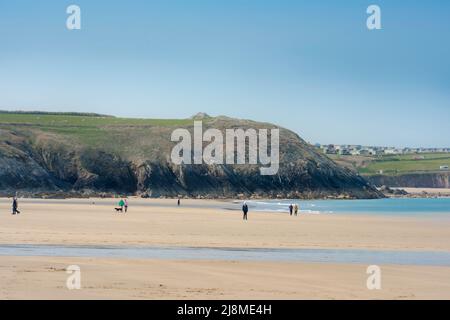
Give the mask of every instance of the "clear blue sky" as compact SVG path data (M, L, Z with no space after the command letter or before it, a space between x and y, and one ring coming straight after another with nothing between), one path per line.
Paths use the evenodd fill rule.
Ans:
M331 1L245 0L71 1L2 1L0 5L0 109L97 112L129 117L182 118L201 111L214 115L224 115L272 122L296 131L309 142L404 146L450 146L450 1ZM82 12L82 31L66 30L66 7L71 4L80 5ZM377 3L382 9L382 30L370 31L366 28L366 7Z

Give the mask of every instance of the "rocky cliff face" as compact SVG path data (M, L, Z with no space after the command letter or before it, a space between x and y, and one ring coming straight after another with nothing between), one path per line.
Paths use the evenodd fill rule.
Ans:
M109 135L114 138L104 140L114 144L114 148L106 144L93 145L63 133L46 131L39 127L20 124L2 124L0 128L0 193L10 194L16 191L31 193L64 193L71 192L140 194L147 197L174 197L179 196L212 198L223 197L264 197L305 198L330 197L375 198L383 196L361 177L350 171L336 164L326 157L318 153L294 133L285 129L280 129L280 169L275 176L261 176L259 170L259 165L174 165L170 160L170 152L175 143L170 141L170 134L174 128L156 125L146 126L102 126L98 137L95 141L103 139L102 135ZM210 118L204 126L223 130L227 128L266 128L271 125L226 118ZM184 126L192 132L192 123Z
M377 186L401 187L420 188L450 188L450 172L435 172L433 173L414 173L397 175L393 176L381 175L377 175L366 177L370 182Z

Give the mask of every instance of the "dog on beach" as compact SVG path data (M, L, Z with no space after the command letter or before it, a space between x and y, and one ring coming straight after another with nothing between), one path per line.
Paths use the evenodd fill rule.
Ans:
M123 212L123 208L119 207L121 208L115 208L116 212Z

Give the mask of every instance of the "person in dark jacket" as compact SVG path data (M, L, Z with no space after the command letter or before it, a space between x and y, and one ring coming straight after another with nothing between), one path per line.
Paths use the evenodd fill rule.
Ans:
M292 217L293 212L293 208L294 208L292 204L290 204L289 207L290 214Z
M243 214L243 220L248 220L247 216L248 210L248 206L246 202L245 201L242 208Z
M13 200L12 209L12 213L13 215L20 214L20 211L18 209L18 201L16 197L14 197Z

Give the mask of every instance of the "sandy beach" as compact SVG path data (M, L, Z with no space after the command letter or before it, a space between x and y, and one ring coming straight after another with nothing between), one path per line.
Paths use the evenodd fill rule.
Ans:
M71 258L24 257L0 257L0 299L450 299L450 268L440 267L396 266L382 266L382 290L368 290L366 286L366 266L345 264L271 263L261 262L211 261L183 261ZM64 268L75 263L80 266L82 286L81 290L67 290L66 285L67 275Z
M450 218L314 214L291 217L287 214L250 212L248 221L242 221L241 212L222 209L224 202L204 200L182 200L182 207L175 207L175 200L130 199L130 208L127 214L114 213L111 199L58 200L20 200L21 215L11 216L9 200L1 199L0 204L0 245L17 244L146 246L240 248L317 248L450 252ZM366 286L366 265L354 264L252 261L230 261L141 259L0 256L0 299L101 299L358 299L450 299L450 267L407 265L382 265L382 290L368 290ZM82 290L67 290L65 282L68 276L65 271L66 266L78 264L82 271Z
M401 189L405 190L408 194L413 195L420 195L427 194L432 196L449 197L450 197L450 188L412 188L408 187L400 188L395 188L395 187L391 189Z
M359 248L379 250L411 250L450 251L450 219L443 218L407 217L319 214L303 215L291 217L287 214L250 212L248 221L243 223L241 212L219 209L223 204L219 202L206 200L184 200L181 207L174 206L176 200L130 200L130 208L128 214L118 214L114 212L111 200L92 199L67 201L59 200L45 201L33 200L31 204L24 200L20 202L21 215L14 216L10 215L10 203L5 201L0 203L0 244L120 245L206 247L296 248ZM197 208L182 207L197 204Z

